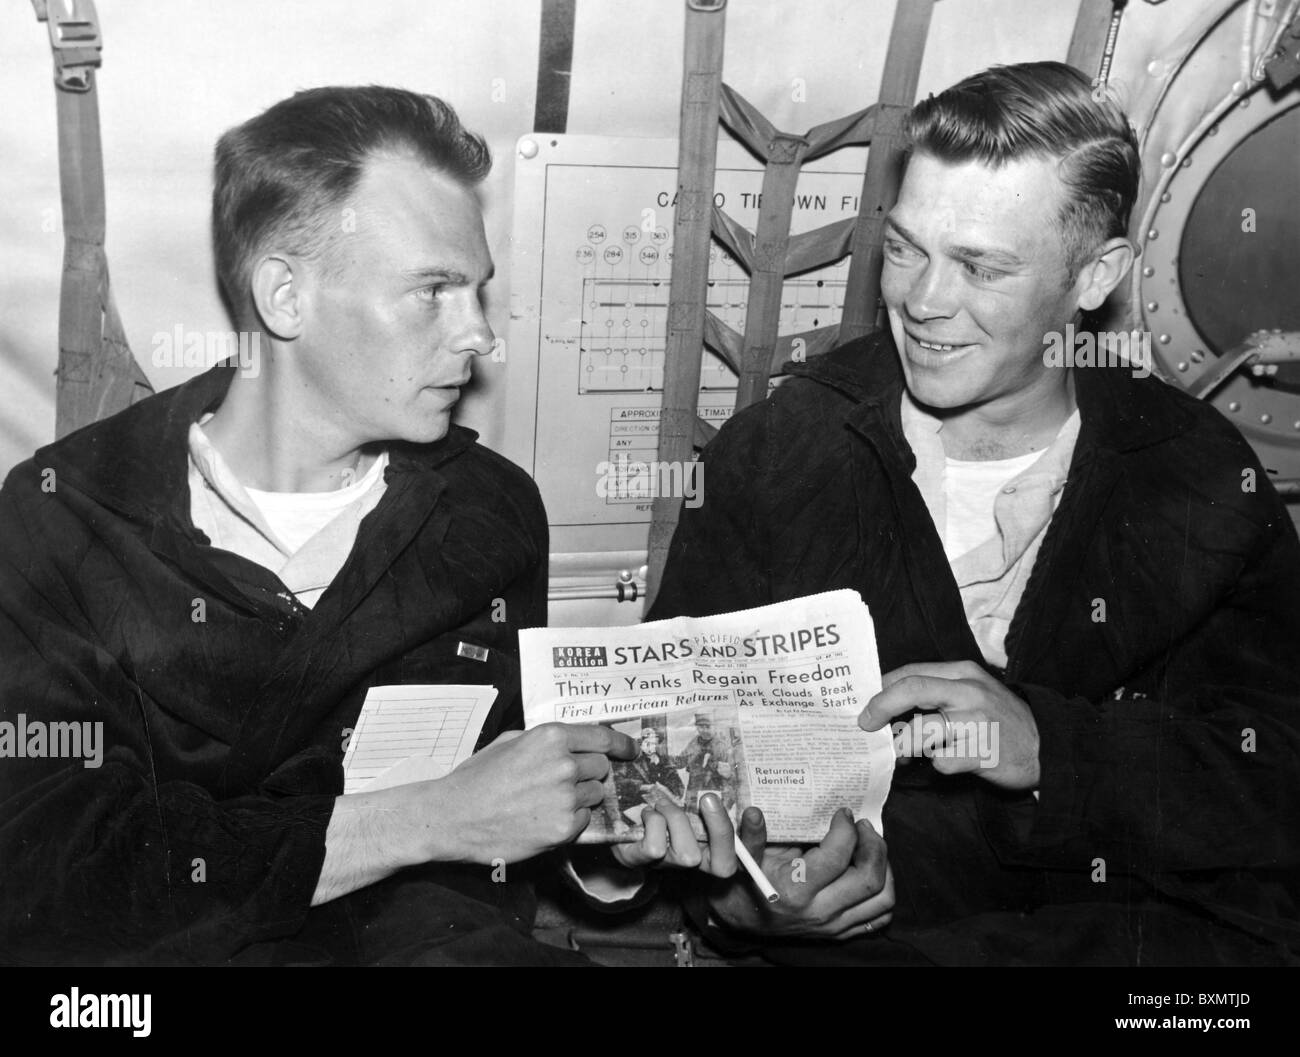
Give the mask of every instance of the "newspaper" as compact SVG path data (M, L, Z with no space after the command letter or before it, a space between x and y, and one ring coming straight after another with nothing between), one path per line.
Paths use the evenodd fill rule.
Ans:
M716 791L735 822L746 806L757 805L766 815L769 842L814 843L823 839L834 811L847 805L882 832L881 813L893 774L894 754L890 731L863 732L856 720L881 683L873 624L867 607L855 590L838 590L753 609L702 618L677 618L629 627L531 629L520 633L525 725L530 728L547 722L600 723L628 734L641 745L637 760L616 761L605 783L606 796L579 842L598 843L640 840L644 807L666 797L686 809L700 839L699 797Z

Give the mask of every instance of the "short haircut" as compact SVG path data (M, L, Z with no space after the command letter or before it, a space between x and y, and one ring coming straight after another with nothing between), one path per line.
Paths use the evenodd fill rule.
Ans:
M307 259L318 260L328 252L333 236L342 230L341 207L360 180L367 159L378 154L411 155L466 186L474 186L488 174L492 159L483 138L464 129L452 107L437 98L387 86L320 87L301 91L222 135L216 146L212 230L218 280L228 311L238 320L251 304L251 273L258 256L274 245Z
M1066 257L1067 284L1074 280L1092 252L1105 240L1126 235L1139 184L1140 154L1136 136L1123 111L1110 100L1097 100L1086 76L1062 62L1046 61L990 68L918 103L904 119L903 131L908 149L948 162L978 161L996 167L1024 157L1059 159L1059 173L1067 195L1058 220Z

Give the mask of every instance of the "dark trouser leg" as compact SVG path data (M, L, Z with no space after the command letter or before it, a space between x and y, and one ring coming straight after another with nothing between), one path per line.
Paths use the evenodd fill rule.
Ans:
M1122 879L1111 880L1110 901L1079 899L1075 884L1075 901L1043 903L1052 888L1042 874L1004 868L984 840L974 800L960 783L896 785L885 808L885 836L896 887L895 919L882 933L847 943L787 944L765 949L764 956L783 964L824 965L876 964L881 965L1269 965L1292 964L1287 953L1189 909L1156 900L1145 886L1121 890Z
M303 929L292 939L254 945L235 961L240 964L486 966L490 965L591 966L585 955L540 943L529 935L534 907L530 886L521 880L493 884L489 867L427 867L403 871L378 883L313 909ZM511 866L510 871L524 872L524 868Z

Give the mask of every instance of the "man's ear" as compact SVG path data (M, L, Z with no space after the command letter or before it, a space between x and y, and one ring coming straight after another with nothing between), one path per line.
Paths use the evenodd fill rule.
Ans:
M1125 277L1133 263L1135 256L1132 244L1125 238L1114 238L1102 244L1084 266L1075 282L1075 289L1078 307L1085 311L1094 311L1102 305L1111 292Z
M268 255L260 259L254 267L251 279L253 306L264 330L272 337L286 341L299 337L304 327L302 293L297 262L286 256Z

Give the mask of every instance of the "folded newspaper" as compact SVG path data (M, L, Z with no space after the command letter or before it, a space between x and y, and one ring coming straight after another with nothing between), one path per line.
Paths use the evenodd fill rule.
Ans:
M639 841L643 809L666 798L685 808L700 839L705 835L698 815L700 795L715 791L735 821L750 804L763 809L771 843L820 842L836 809L847 806L882 831L881 813L891 782L895 756L889 729L868 733L858 727L859 713L882 685L870 611L855 590L838 590L762 607L703 618L676 618L628 627L531 629L520 633L525 727L551 722L600 723L631 735L641 750L634 761L616 761L605 783L605 797L579 843Z

